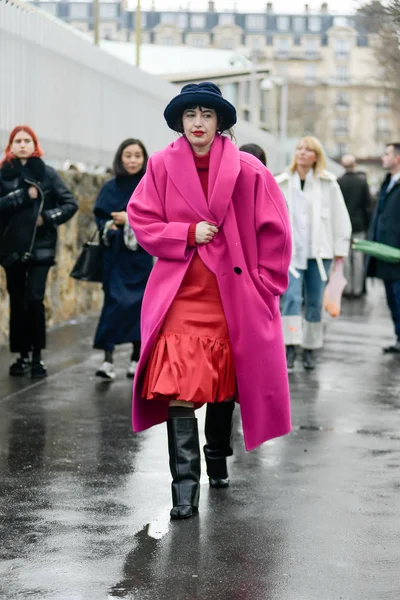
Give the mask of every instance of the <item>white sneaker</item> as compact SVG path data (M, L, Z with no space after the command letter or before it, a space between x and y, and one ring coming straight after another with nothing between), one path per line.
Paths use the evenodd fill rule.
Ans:
M114 380L116 376L113 364L109 362L105 361L100 368L96 372L96 376L103 378L107 380Z
M130 365L126 374L127 377L129 378L133 378L136 372L138 364L138 362L133 360Z

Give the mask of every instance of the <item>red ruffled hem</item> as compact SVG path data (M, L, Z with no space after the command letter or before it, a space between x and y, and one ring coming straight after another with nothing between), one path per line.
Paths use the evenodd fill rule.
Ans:
M221 402L236 395L236 377L230 339L215 339L185 334L168 333L159 335L154 345L146 370L142 393L143 398L150 400L163 398L188 401L201 404L215 402Z

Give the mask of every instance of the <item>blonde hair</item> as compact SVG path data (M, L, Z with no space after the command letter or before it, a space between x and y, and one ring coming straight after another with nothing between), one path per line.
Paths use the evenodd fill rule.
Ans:
M322 145L319 140L315 137L311 136L306 136L298 142L296 148L301 143L303 143L311 150L315 152L316 156L316 160L313 166L314 173L320 175L326 170L327 166L326 157ZM294 155L292 162L289 169L292 173L295 173L297 169L296 155Z

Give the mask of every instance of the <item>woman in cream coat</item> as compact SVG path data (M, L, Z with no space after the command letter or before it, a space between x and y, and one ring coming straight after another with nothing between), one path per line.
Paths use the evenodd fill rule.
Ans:
M294 367L297 346L303 346L303 366L307 369L315 368L314 350L321 348L323 341L321 317L323 292L333 261L340 261L348 254L351 232L351 224L343 197L334 175L326 171L326 160L322 146L316 138L309 136L304 138L298 143L292 163L288 170L276 178L288 204L293 236L293 252L290 270L290 280L289 287L282 299L282 313L288 370ZM304 323L302 317L302 306L304 302Z

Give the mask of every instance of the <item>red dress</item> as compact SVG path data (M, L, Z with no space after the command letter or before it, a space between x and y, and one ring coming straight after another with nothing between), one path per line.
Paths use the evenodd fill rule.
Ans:
M144 398L151 400L161 398L188 401L201 404L209 402L221 402L236 395L236 377L229 334L216 277L203 263L196 251L181 285L168 311L152 351L146 370L142 393ZM194 155L196 165L205 195L208 198L208 181L209 155L201 156Z

